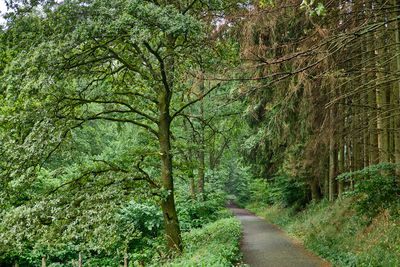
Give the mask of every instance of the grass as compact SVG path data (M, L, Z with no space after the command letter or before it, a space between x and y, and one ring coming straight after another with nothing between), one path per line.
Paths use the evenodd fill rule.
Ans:
M193 230L183 235L183 239L185 246L183 255L174 259L168 263L160 264L164 266L176 267L180 266L184 267L197 266L225 266L235 266L235 263L241 259L241 255L239 251L240 245L240 240L242 233L241 222L234 218L224 218L208 224L201 228Z
M400 217L388 209L382 210L375 218L370 218L357 212L352 204L353 199L347 198L332 203L325 200L318 203L312 203L304 210L297 212L292 208L284 208L278 205L261 208L259 204L252 204L247 207L258 215L263 217L285 229L290 235L302 241L304 245L316 254L337 266L400 266Z

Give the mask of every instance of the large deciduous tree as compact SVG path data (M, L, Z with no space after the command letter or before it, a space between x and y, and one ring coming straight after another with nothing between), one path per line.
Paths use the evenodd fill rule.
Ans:
M170 251L182 251L182 242L174 199L173 165L171 147L171 122L187 107L199 101L220 85L216 84L197 95L186 98L181 97L187 89L182 82L187 62L192 60L209 43L207 33L212 25L206 23L215 14L236 5L230 0L226 9L225 1L157 1L135 0L104 1L98 0L57 2L48 1L8 1L15 12L9 14L7 28L2 35L4 48L12 55L1 74L1 95L3 102L1 117L1 170L2 186L10 193L2 195L3 203L11 203L12 192L28 187L42 165L62 148L72 129L76 128L90 121L106 121L131 124L142 129L144 134L157 145L157 151L146 151L129 157L131 164L122 164L117 160L95 159L96 169L91 170L52 189L49 194L59 191L64 187L79 184L80 180L89 175L105 175L109 172L117 172L124 175L123 181L142 181L152 188L151 192L158 195L163 213L168 246ZM145 165L146 159L159 157L160 168L155 172L150 172ZM109 184L116 183L110 179Z

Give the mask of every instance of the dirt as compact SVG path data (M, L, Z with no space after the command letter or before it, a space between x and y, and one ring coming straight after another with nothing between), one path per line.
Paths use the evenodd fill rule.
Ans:
M228 208L232 210L235 214L235 217L242 222L243 232L243 236L241 246L241 251L243 255L243 262L251 267L313 267L330 266L329 264L323 261L287 236L285 232L278 227L254 215L250 212L231 203Z

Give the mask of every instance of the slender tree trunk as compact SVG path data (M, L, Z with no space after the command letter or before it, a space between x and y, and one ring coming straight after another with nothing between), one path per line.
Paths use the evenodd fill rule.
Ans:
M46 261L45 257L42 257L41 267L42 265L42 267L46 267Z
M359 106L360 102L359 103L359 98L358 96L354 99L355 107L351 110L353 111L352 120L352 133L353 147L353 154L354 160L353 158L354 171L361 169L361 155L360 136L360 132L359 127L360 129L359 112L359 108L356 106Z
M80 267L82 267L82 254L83 253L79 252L78 265Z
M188 162L190 169L188 172L188 177L190 180L190 194L193 201L193 203L196 199L195 181L194 177L193 168L193 153L191 148L189 146L188 151L187 162ZM192 139L195 140L195 135L192 130L190 132L187 126L186 121L184 121L183 124L185 132L187 133L191 132L192 134Z
M392 86L390 89L390 104L388 108L389 109L388 114L389 117L390 115L389 121L390 123L388 132L389 136L389 152L390 162L393 163L395 162L394 153L394 133L395 121L395 117L393 114L393 108L397 105L395 104L396 98L394 94L395 94L395 87Z
M377 103L376 102L376 89L374 88L369 90L368 95L368 102L370 107L369 126L370 141L369 142L369 153L370 151L369 160L369 165L373 165L379 163L379 155L378 150L379 152L377 133L377 112L375 108ZM367 41L367 56L368 60L367 64L373 64L373 51L374 51L373 46L374 39L372 34L369 34ZM368 81L371 81L375 78L371 75L371 71L368 71Z
M310 186L312 199L313 200L317 201L321 199L321 195L319 187L318 180L316 176L313 176L310 182Z
M399 22L397 19L393 24L394 33L395 49L395 59L393 63L394 65L394 69L395 77L399 77L400 71L400 31ZM394 124L394 160L396 164L400 164L400 115L393 116ZM395 82L393 90L394 90L393 95L394 99L393 101L394 107L400 107L400 77ZM392 5L394 10L393 12L393 16L396 17L400 14L399 8L400 8L400 0L392 0ZM400 186L400 169L396 167L396 174L398 177L398 182Z
M387 118L387 95L388 91L386 85L384 84L385 72L385 38L384 29L380 28L379 30L375 31L375 59L376 81L376 96L377 118L378 145L379 157L379 162L388 162L390 161L388 145L389 141L387 129L388 125ZM383 1L378 1L378 7L382 6ZM375 12L385 12L379 9Z
M192 200L195 201L196 199L196 195L195 182L193 173L191 171L190 184L190 192Z
M323 190L322 194L324 198L329 198L329 154L327 157L323 157L323 158L320 162L321 167L320 168L322 171L323 182L322 186Z
M197 190L198 188L198 196L200 201L204 201L204 197L205 173L204 174L205 168L205 139L204 141L205 136L204 109L204 97L200 102L199 114L201 121L200 120L199 141L199 149L198 156L199 160L198 175ZM199 94L202 95L204 94L204 75L205 74L201 73L199 90Z
M344 138L343 127L344 121L343 118L340 122L340 135L338 135L339 140L338 165L338 172L339 174L345 172L344 167L345 160L344 157L345 153L344 146ZM344 182L343 180L339 180L338 183L338 195L340 196L343 194L344 190ZM339 115L342 114L343 114L343 105L340 109Z
M199 160L198 174L197 189L198 196L200 201L204 201L204 197L205 173L204 174L205 168L205 153L204 134L204 129L203 126L201 130L200 128L200 136L201 134L199 141L200 141L198 154Z
M215 133L212 139L212 143L209 150L209 167L211 171L214 171L216 163L216 153L215 142L216 136Z
M125 247L124 254L124 267L128 267L128 257L127 250Z
M336 170L335 161L336 161L335 157L337 157L335 140L334 135L335 137L335 107L333 104L330 109L330 120L331 134L329 144L329 200L332 201L335 199L336 193Z
M361 124L363 128L362 130L363 154L363 166L366 167L370 164L369 158L370 156L370 146L369 125L369 121L371 118L369 113L370 109L368 99L369 101L368 93L364 91L368 84L368 73L367 69L368 61L368 43L367 45L368 40L364 35L360 41L361 43L361 62L360 66L362 67L362 82L363 88L362 86L363 91L361 99L361 105L363 110L362 115L362 119ZM366 6L364 1L363 4L362 13L367 14Z
M369 119L370 119L368 115L368 109L365 107L368 107L368 95L364 95L362 99L362 105L364 109L363 116L363 143L364 151L363 156L364 164L364 168L368 166L369 164L369 154L370 156L369 147L369 142L368 123Z

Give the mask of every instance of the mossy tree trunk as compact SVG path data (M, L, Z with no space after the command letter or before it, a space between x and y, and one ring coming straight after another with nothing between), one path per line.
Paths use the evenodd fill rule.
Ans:
M159 133L160 154L161 160L161 170L162 188L167 194L161 202L162 212L163 212L164 222L168 247L169 251L182 251L183 247L181 237L181 233L175 206L174 195L174 186L172 172L172 158L170 140L170 128L171 118L169 112L169 108L170 94L166 92L160 98Z

